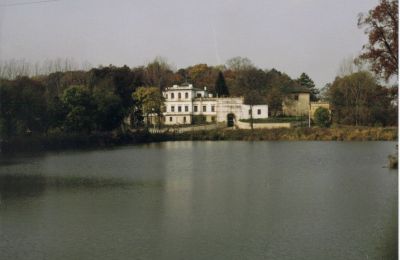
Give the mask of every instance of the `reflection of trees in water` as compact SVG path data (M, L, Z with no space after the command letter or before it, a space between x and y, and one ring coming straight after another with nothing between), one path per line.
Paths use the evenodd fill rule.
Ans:
M44 191L46 187L46 179L44 176L36 175L12 174L5 175L0 175L0 195L2 200L10 199L10 198L33 197L40 196Z
M16 198L37 197L41 195L48 188L62 189L73 188L99 188L122 187L130 188L141 187L159 187L163 185L163 181L153 180L138 180L134 181L120 178L95 178L91 177L65 176L56 177L54 176L47 176L31 174L0 174L0 199L4 201L4 200Z

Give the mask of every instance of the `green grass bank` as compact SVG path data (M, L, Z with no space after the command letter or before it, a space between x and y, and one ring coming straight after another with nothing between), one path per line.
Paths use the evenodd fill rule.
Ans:
M369 141L396 141L398 138L398 127L361 127L307 128L303 128L260 129L250 130L235 130L227 129L205 130L180 133L172 132L166 133L152 134L147 131L139 131L132 133L94 133L89 135L85 134L62 134L42 136L34 136L16 137L1 141L1 153L13 152L59 150L82 149L88 149L109 147L121 145L136 144L169 141L181 141L192 140L196 141L209 140L215 141L222 140L263 141Z

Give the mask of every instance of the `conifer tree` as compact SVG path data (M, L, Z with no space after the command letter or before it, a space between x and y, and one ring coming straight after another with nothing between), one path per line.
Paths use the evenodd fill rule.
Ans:
M309 89L310 93L310 100L313 101L317 101L318 99L317 95L319 94L319 90L315 87L315 83L313 81L307 74L303 72L297 81L301 86L306 88Z
M222 72L220 71L217 78L215 85L215 90L219 98L220 97L228 97L229 95L229 91L225 81L225 79Z

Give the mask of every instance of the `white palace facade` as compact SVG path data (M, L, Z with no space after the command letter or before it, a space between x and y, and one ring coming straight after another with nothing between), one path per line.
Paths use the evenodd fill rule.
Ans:
M249 119L251 111L254 119L268 118L268 105L254 105L252 109L249 105L244 104L244 100L243 97L213 97L213 95L207 91L207 88L202 89L196 88L191 84L183 84L181 85L174 85L171 87L167 88L162 92L165 99L165 104L164 121L165 125L186 125L198 122L200 120L211 123L211 122L220 123L225 122L229 126L233 126L237 120L244 119Z

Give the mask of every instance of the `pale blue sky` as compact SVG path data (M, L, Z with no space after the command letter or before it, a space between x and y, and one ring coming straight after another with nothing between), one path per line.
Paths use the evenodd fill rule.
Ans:
M94 65L127 65L131 67L145 64L158 56L163 56L179 68L200 63L214 65L224 63L228 59L235 56L249 57L258 67L266 69L276 68L296 78L303 72L307 72L319 87L334 80L341 60L351 55L357 55L367 40L362 30L357 28L357 17L358 13L367 11L377 5L378 0L252 0L245 1L233 0L173 0L167 1L145 0L60 0L55 2L27 5L3 6L12 3L28 2L32 0L0 0L0 59L23 58L33 62L62 57L72 58L78 61L88 61Z

